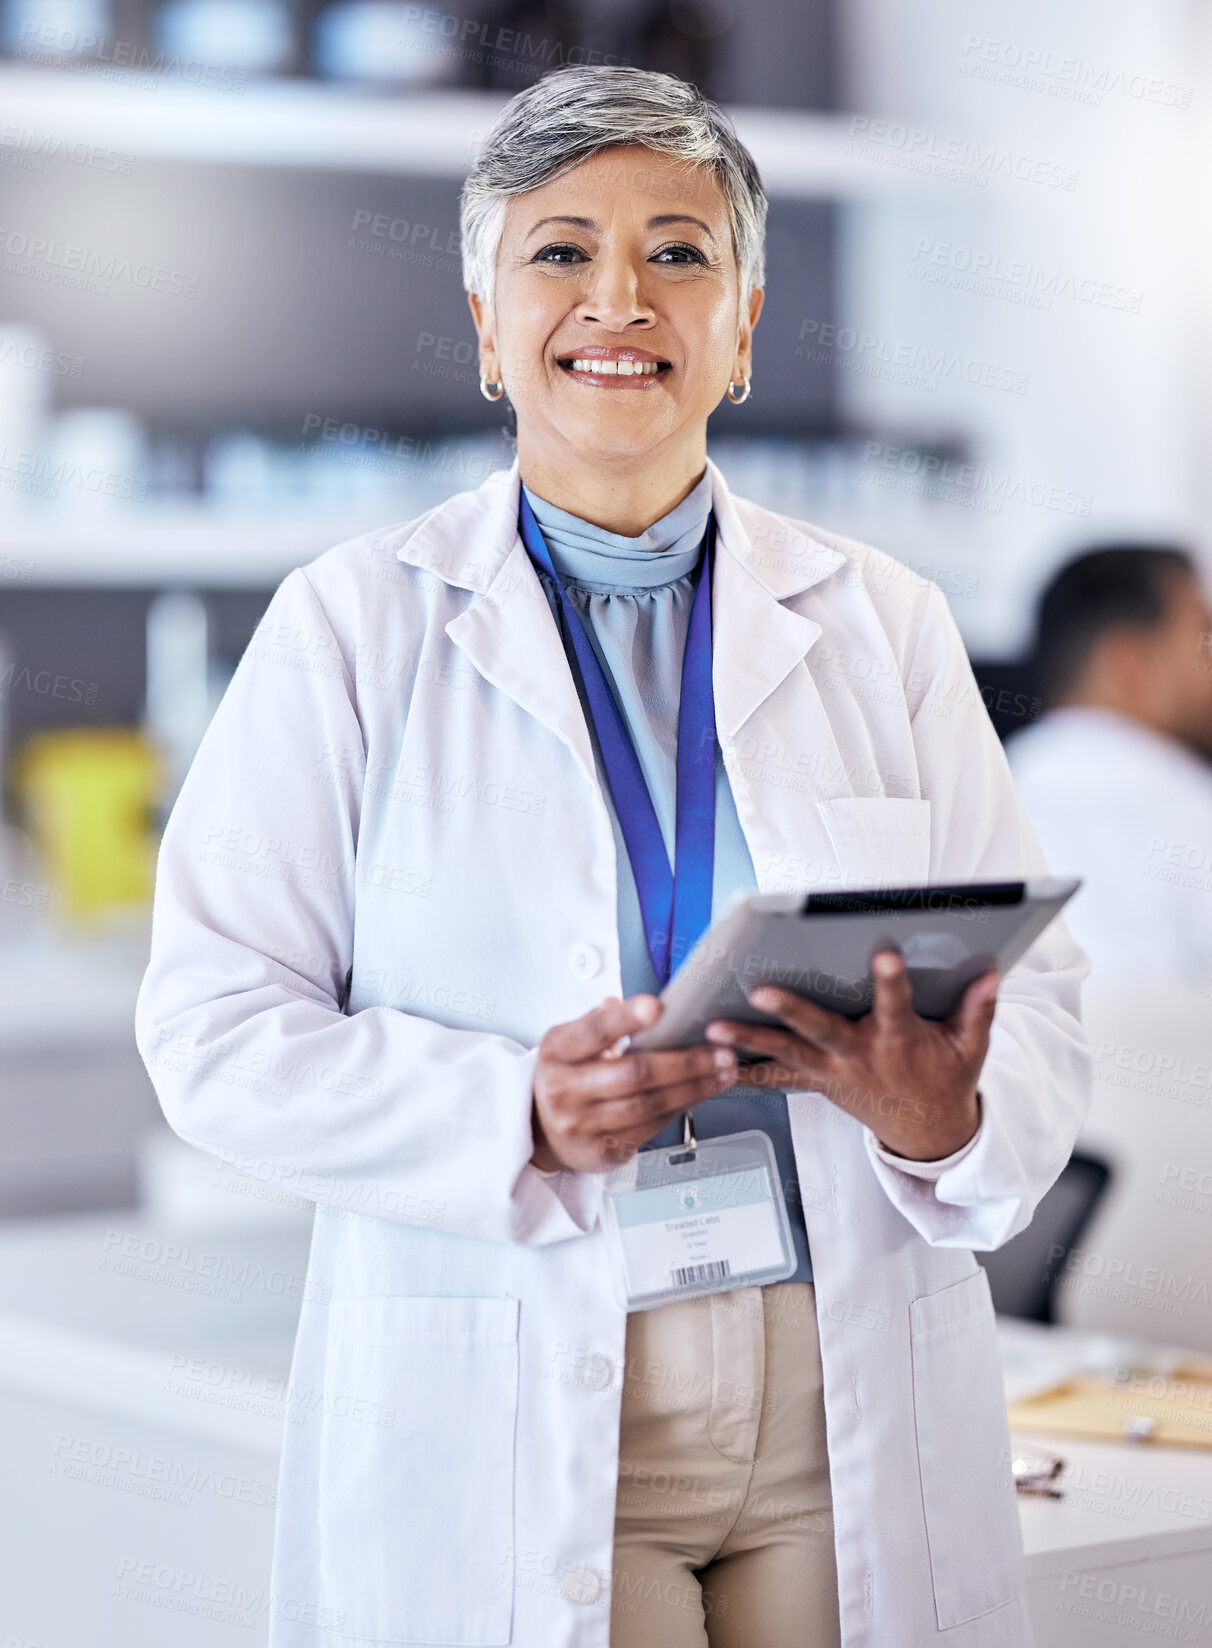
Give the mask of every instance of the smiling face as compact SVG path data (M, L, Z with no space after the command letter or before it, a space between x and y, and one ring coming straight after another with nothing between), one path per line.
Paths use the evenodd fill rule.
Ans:
M501 379L517 415L519 460L535 472L588 464L623 473L656 466L698 475L703 468L706 420L729 386L751 373L751 340L763 295L754 291L744 316L739 310L739 279L726 198L713 174L636 145L607 148L556 179L509 200L498 256L494 305L489 314L475 293L469 298L480 338L481 369L490 380Z

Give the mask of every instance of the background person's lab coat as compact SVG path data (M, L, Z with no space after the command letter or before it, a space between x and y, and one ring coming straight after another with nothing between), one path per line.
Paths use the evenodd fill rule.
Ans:
M1212 983L1212 766L1179 743L1104 707L1057 708L1010 740L1007 749L1019 797L1054 872L1080 874L1085 880L1066 912L1072 934L1089 954L1097 984L1128 985L1181 981L1194 985Z
M138 1007L138 1041L172 1125L188 1140L317 1202L287 1424L270 1617L275 1648L318 1648L332 1629L374 1642L607 1648L625 1316L611 1285L594 1176L532 1170L531 1093L540 1035L620 990L613 835L580 705L546 598L517 534L517 466L413 522L334 549L284 580L236 673L170 819L161 853L152 952ZM1089 1058L1075 1017L1085 958L1058 924L1003 983L975 1148L934 1181L891 1164L864 1123L808 1091L789 1096L820 1322L842 1619L846 1648L1022 1648L1029 1640L998 1351L987 1280L969 1250L997 1246L1021 1228L1065 1161L1088 1103ZM717 730L761 889L1017 877L1043 871L943 597L885 557L735 500L711 466L720 540L713 586Z

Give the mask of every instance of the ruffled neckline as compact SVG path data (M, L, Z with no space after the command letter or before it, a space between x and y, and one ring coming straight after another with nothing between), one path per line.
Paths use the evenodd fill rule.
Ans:
M526 495L540 527L554 566L566 584L593 591L624 593L659 589L689 576L695 570L712 502L710 473L705 469L702 477L682 501L636 538L609 532L554 505L525 488Z

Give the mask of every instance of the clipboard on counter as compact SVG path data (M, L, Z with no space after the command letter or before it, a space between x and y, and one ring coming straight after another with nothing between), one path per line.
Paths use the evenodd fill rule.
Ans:
M1121 1368L1109 1376L1086 1371L1046 1390L1007 1405L1010 1430L1025 1434L1212 1450L1212 1359L1186 1358L1162 1373L1133 1367Z

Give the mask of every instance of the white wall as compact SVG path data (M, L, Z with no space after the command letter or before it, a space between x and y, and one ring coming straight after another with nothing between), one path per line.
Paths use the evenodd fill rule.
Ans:
M907 174L921 192L848 207L843 252L841 319L894 345L952 348L967 364L1026 376L1024 394L943 377L933 389L848 372L843 381L851 415L922 438L962 431L994 477L1020 484L1051 503L1010 501L995 513L936 504L932 521L950 564L980 578L978 595L953 604L971 647L993 653L1011 651L1025 635L1030 599L1047 569L1066 552L1109 534L1160 533L1198 541L1209 499L1199 460L1207 418L1207 200L1203 103L1212 84L1200 35L1209 27L1195 0L1068 0L1060 7L1046 1L932 0L928 6L905 6L902 0L848 0L844 7L847 104L864 115L898 120L927 135L912 145L895 131L867 146L885 169L912 153L924 170ZM990 296L915 277L926 266L948 283L948 264L979 254L1111 290L1107 304L1057 294L1046 309L1012 301L1013 280ZM988 186L946 176L948 160L967 143L1023 168L1038 162L1047 178L1078 172L1075 188L1009 177L977 161L970 172ZM1031 85L1014 84L1013 76L1032 53ZM1140 293L1138 314L1121 307L1120 292ZM1090 102L1060 95L1079 86Z

